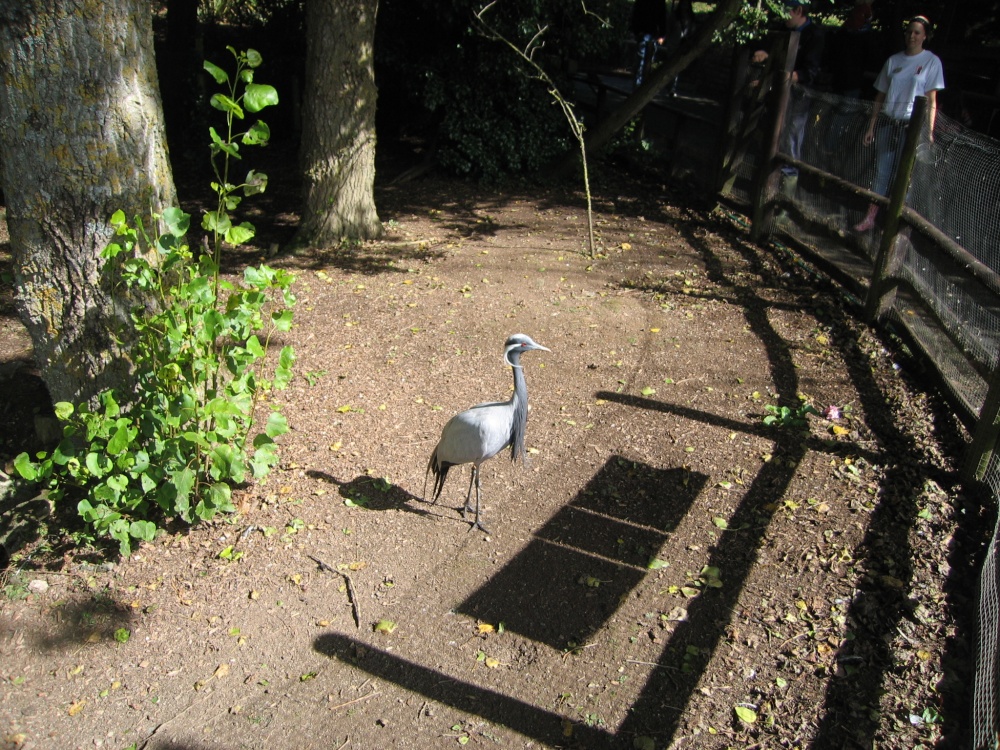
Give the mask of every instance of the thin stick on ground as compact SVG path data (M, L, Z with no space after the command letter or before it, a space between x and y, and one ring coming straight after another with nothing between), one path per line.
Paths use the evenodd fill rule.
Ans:
M352 606L353 615L357 629L361 629L361 619L359 603L353 584L352 578L347 573L337 570L313 555L309 554L308 557L318 564L321 570L340 575L344 578L346 585L348 596Z
M334 711L363 701L380 694L380 691L376 690L373 692L331 707L329 710Z

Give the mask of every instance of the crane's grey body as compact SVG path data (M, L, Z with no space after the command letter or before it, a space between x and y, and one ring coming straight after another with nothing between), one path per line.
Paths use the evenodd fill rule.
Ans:
M442 431L441 437L429 460L427 472L434 475L434 504L439 498L449 469L454 466L472 462L472 474L462 516L468 520L473 483L476 489L475 519L472 526L486 532L480 521L480 485L479 466L509 446L512 462L525 457L525 433L528 405L526 382L520 363L521 353L533 350L550 351L523 334L513 334L505 343L504 361L512 367L515 391L507 402L486 403L475 406L452 417Z

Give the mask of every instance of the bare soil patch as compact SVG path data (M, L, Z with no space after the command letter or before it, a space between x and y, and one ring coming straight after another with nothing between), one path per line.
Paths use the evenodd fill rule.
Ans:
M655 183L621 183L597 196L597 223L604 257L588 259L584 246L586 215L580 195L561 191L477 192L464 185L430 180L380 192L380 212L390 231L383 242L270 261L297 270L297 377L289 391L274 394L293 428L282 440L282 464L268 482L242 490L238 515L164 537L110 566L49 536L19 537L0 597L0 741L16 748L374 748L378 747L901 748L963 745L968 714L975 572L987 524L977 499L958 485L953 464L965 438L945 404L922 390L919 366L900 345L859 325L847 300L792 256L752 246L736 214L684 207L688 200ZM524 356L530 399L528 467L497 457L483 467L486 536L460 519L469 469L453 470L437 506L422 500L425 465L445 421L461 408L508 397L512 373L501 361L501 343L521 331L553 350ZM0 413L8 426L23 425L34 406L12 395L32 374L21 366L1 384ZM798 408L800 394L819 410L839 406L839 420L805 414L805 426L764 424L768 406ZM0 349L11 362L18 333L4 302ZM31 433L12 429L0 446L5 466ZM286 215L276 234L283 242L295 217ZM219 558L231 544L239 559Z

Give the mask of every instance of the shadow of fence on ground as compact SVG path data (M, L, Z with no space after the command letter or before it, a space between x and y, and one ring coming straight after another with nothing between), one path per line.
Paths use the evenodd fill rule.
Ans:
M485 622L503 621L505 629L560 650L585 644L615 612L619 603L647 576L649 560L657 555L670 533L677 527L706 483L708 477L682 469L660 470L619 457L611 457L573 501L561 509L536 533L533 540L497 574L456 608L457 612Z
M853 637L846 639L837 656L838 664L851 664L853 675L828 682L813 748L870 747L878 731L879 700L893 663L892 641L899 631L902 618L913 616L914 603L906 596L913 579L913 551L909 540L918 512L917 502L926 481L931 478L944 488L952 486L958 477L936 469L913 435L901 430L894 420L895 413L883 383L878 382L850 314L839 305L829 305L823 314L836 334L831 338L847 367L848 374L878 448L869 452L856 445L842 444L840 450L849 449L852 456L864 456L872 465L888 465L873 498L874 508L868 520L862 542L851 552L855 566L865 572L847 611L847 623ZM690 245L702 256L710 281L733 291L736 302L743 307L750 328L767 347L781 401L794 404L797 399L797 383L790 350L770 324L768 313L776 305L760 295L758 291L730 271L742 261L766 279L774 276L765 269L773 256L742 238L730 238L736 262L723 260L698 232L695 222L678 228ZM789 277L783 286L793 306L797 300L802 310L811 309L816 283L803 283L797 288ZM801 460L800 448L823 450L822 441L809 441L803 446L785 440L782 452L790 451ZM962 717L953 716L948 718L953 734L962 735Z
M554 746L566 744L561 715L483 687L449 677L443 673L370 646L345 635L334 633L328 633L315 638L314 647L317 652L357 667L370 675L439 703L482 718L499 726L503 726L530 738ZM574 730L575 741L588 748L609 747L612 736L599 728L580 726Z
M870 746L879 732L878 699L892 665L891 641L911 606L905 594L914 573L909 539L923 482L931 477L946 487L950 478L932 466L910 436L895 426L884 385L876 380L853 329L842 320L833 321L843 327L838 344L876 439L873 447L722 416L641 397L601 391L594 396L630 408L667 413L714 427L772 440L775 459L762 465L726 523L740 534L722 534L706 565L724 571L725 586L707 590L688 603L686 617L671 633L638 696L616 731L577 725L570 741L563 733L563 715L463 681L338 634L321 635L314 643L316 650L435 701L472 713L543 743L589 747L629 747L636 736L652 737L658 746L678 741L679 722L695 693L706 665L726 639L727 628L741 615L739 604L778 508L810 452L863 459L886 468L877 490L863 540L851 555L864 572L857 595L848 603L847 624L857 637L845 640L828 669L850 662L857 671L828 679L824 704L817 706L815 748ZM708 478L682 469L658 469L613 456L572 502L557 512L517 557L455 609L481 621L503 620L506 628L556 649L571 648L593 636L615 612L620 600L643 581L646 566L704 489ZM774 307L812 309L813 287L799 291L786 285L780 303L764 298L744 273L731 275L728 265L695 232L681 230L690 244L702 254L710 280L731 291L728 301L742 307L749 329L765 348L779 404L798 405L799 382L792 349L770 320ZM735 266L747 265L766 279L773 277L758 249L734 239ZM578 581L581 570L601 580L599 595Z

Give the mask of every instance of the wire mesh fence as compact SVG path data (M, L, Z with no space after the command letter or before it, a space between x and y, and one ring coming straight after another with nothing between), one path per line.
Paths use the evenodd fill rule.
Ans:
M883 316L908 332L937 370L943 386L965 410L964 421L971 428L994 427L987 440L996 442L998 412L994 401L1000 387L1000 143L943 114L937 114L933 140L925 132L918 145L906 194L902 228L892 243L894 261L888 271L895 288ZM870 292L878 254L885 250L880 221L870 228L861 225L875 194L886 195L886 184L879 184L877 145L865 146L862 138L872 114L872 102L792 87L783 117L776 160L784 165L780 179L767 181L763 177L772 166L766 148L767 134L747 132L749 147L725 184L730 199L751 206L764 190L763 200L778 207L763 215L766 235L775 232L794 238L827 267L835 269L856 294ZM975 750L1000 749L1000 525L998 521L980 575L979 627L971 728ZM992 444L982 479L994 500L1000 499L1000 457ZM751 68L743 90L744 102L768 81ZM906 124L879 122L885 140L901 139ZM748 121L753 113L745 106L735 119Z
M980 574L979 631L978 646L976 656L972 714L972 739L975 750L993 750L998 747L998 733L1000 726L998 719L1000 667L1000 569L998 565L998 537L1000 533L999 521L989 545ZM987 483L994 498L1000 496L1000 461L995 454L987 471Z
M965 250L970 258L954 258L942 252L937 243L912 227L907 227L897 244L899 253L893 274L907 293L898 295L886 315L910 329L939 368L949 389L974 419L982 408L1000 343L1000 142L970 130L957 121L939 113L933 141L925 137L919 145L905 205ZM854 291L866 290L882 237L879 220L870 230L860 226L870 206L864 190L882 194L887 187L878 183L878 145L865 146L862 139L873 109L870 101L837 96L793 86L780 139L779 156L806 164L819 172L796 170L786 165L774 195L767 195L764 200L777 200L781 206L768 229L795 236L854 281ZM729 195L737 201L752 203L761 156L762 137L756 149L751 148L738 168ZM889 140L901 139L906 124L879 121ZM968 274L968 259L976 260L993 279L995 289L980 276ZM855 192L839 189L832 177L863 189Z

